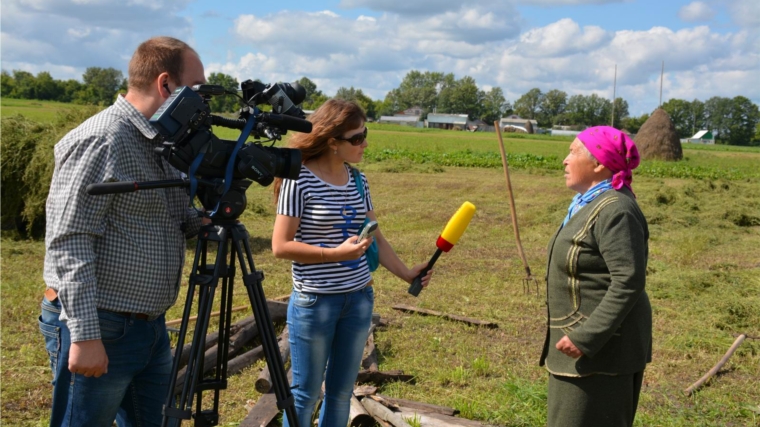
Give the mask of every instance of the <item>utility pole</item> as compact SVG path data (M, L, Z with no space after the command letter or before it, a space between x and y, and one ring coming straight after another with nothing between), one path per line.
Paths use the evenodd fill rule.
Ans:
M616 95L616 71L617 67L615 63L615 69L614 78L613 89L612 106L611 127L614 127L615 107Z
M662 62L661 75L660 93L659 102L659 106L657 107L661 107L662 103L662 90L664 71L664 59Z

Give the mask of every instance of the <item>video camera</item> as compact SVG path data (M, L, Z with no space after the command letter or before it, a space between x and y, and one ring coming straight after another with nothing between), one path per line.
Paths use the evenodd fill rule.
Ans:
M186 86L176 89L151 118L150 122L164 138L164 145L155 150L173 166L191 176L196 174L203 178L224 178L231 173L233 179L250 179L264 186L270 185L275 177L296 179L299 175L301 159L299 150L266 146L259 143L242 143L250 134L256 139L265 138L273 143L290 130L308 133L313 129L311 123L305 120L303 111L297 107L305 97L305 90L297 83L290 84L284 83L268 84L247 80L241 84L242 96L245 106L240 110L238 120L212 115L208 101L212 96L227 95L237 95L237 91L231 91L217 85L196 85L191 88ZM240 142L221 140L212 133L211 125L243 130ZM272 113L262 112L255 106L266 102L272 106Z

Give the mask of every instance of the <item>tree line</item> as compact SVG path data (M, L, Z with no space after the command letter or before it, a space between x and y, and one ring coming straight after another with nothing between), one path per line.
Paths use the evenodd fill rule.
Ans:
M412 70L406 74L398 87L388 92L383 100L373 100L359 88L341 86L333 97L355 101L362 106L370 119L377 119L383 115L391 115L410 108L421 108L423 120L431 113L466 114L472 120L480 120L489 124L511 114L537 121L539 127L569 126L580 131L588 126L609 125L635 133L648 118L649 113L636 117L629 114L628 101L618 96L613 102L596 94L584 95L569 95L558 88L543 92L538 88L531 89L512 103L506 100L500 86L486 90L479 88L474 78L467 76L458 79L451 73ZM669 115L680 138L687 138L702 129L712 130L719 143L738 145L760 145L760 112L757 105L744 96L737 96L733 98L713 97L706 101L670 99L661 106ZM45 100L83 104L110 105L118 93L127 91L127 80L118 69L111 68L88 67L81 80L54 80L48 72L40 72L35 76L25 71L14 70L10 73L2 69L0 88L3 97ZM301 106L307 110L314 110L331 97L321 91L311 79L303 77L297 81L306 89L306 97ZM234 113L240 106L239 100L232 96L213 97L209 103L213 113ZM220 85L231 90L239 90L239 82L232 76L222 73L210 73L208 84Z

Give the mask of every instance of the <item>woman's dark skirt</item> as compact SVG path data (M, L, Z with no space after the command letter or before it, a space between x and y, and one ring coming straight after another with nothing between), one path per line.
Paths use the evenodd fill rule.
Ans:
M550 374L548 389L548 427L632 427L637 407L643 379L643 371L633 374L612 376L599 374L582 377L567 377Z

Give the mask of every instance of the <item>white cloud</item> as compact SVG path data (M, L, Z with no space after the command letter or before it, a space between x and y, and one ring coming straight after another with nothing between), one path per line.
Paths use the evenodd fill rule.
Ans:
M155 0L145 1L96 0L4 0L0 21L2 28L2 65L4 69L23 69L31 72L48 71L54 68L63 70L75 69L79 78L86 67L94 66L115 68L125 70L129 59L139 43L155 35L158 29L163 34L175 36L190 42L190 25L188 19L177 15L189 1ZM156 13L156 8L160 9L162 13Z
M734 21L739 25L744 27L754 29L756 32L760 26L760 1L756 0L727 0L727 6Z
M715 16L715 12L707 3L700 1L695 1L681 8L678 13L679 18L687 22L705 22L710 20Z
M530 30L524 33L520 38L520 48L527 57L565 56L580 52L589 51L611 40L611 35L598 26L586 26L582 30L578 24L570 19L566 18L544 27Z

